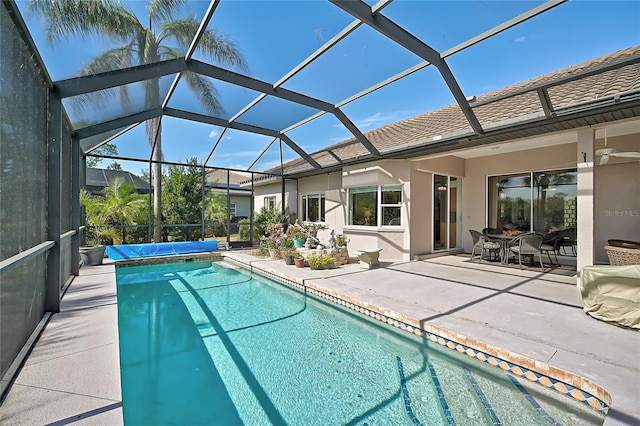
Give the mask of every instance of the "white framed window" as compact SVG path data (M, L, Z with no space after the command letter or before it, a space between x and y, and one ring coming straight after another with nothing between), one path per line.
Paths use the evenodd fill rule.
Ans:
M301 208L300 219L304 222L325 222L325 194L306 194L301 196Z
M264 206L266 210L272 210L276 208L276 197L274 196L269 196L264 198Z
M382 185L378 186L372 186L349 188L348 205L349 212L348 219L348 225L375 226L401 226L402 198L402 185Z
M230 203L229 208L230 217L231 216L236 216L236 203Z
M381 226L401 226L402 185L383 185L380 187L381 201L380 205L381 211Z

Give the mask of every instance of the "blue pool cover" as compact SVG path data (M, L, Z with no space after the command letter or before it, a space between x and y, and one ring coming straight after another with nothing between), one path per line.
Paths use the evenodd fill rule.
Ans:
M137 244L119 245L107 246L107 254L110 258L115 260L174 255L179 254L197 253L214 251L218 250L218 241L212 239L211 241L158 243Z

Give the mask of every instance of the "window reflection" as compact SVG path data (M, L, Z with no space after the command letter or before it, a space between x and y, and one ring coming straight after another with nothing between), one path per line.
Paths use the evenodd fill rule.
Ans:
M533 231L543 233L570 228L575 228L576 224L577 174L575 170L563 170L559 171L536 172L533 174L534 196L534 214Z
M529 231L530 227L531 195L530 182L531 184L531 177L530 173L504 176L494 176L489 178L489 227L495 227L501 230L514 230Z
M349 188L349 213L348 224L353 225L376 226L401 226L402 189L402 185L382 185L380 186L372 186L353 188Z
M356 225L373 226L377 226L377 199L378 191L376 186L368 186L370 187L351 188L349 191L349 224Z

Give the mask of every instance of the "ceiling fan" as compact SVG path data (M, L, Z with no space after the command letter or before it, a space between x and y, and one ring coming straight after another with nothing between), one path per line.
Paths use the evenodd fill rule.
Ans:
M599 165L603 165L609 162L610 157L619 157L636 158L640 159L640 152L631 151L627 152L618 152L613 148L607 148L607 130L605 127L604 132L604 143L605 147L602 149L596 150L596 155L600 155L600 160Z

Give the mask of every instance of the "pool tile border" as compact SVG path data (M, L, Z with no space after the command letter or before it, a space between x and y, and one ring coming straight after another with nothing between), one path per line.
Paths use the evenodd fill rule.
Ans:
M174 262L187 262L193 260L220 260L224 259L230 263L243 268L247 268L252 272L368 317L387 324L473 358L522 378L539 384L583 403L607 416L611 401L610 394L600 386L589 380L564 370L519 355L427 323L422 323L418 320L340 293L329 290L313 283L311 279L300 279L269 268L264 263L248 262L234 258L226 253L211 252L204 254L190 254L165 257L119 260L116 266L133 266L150 265Z

